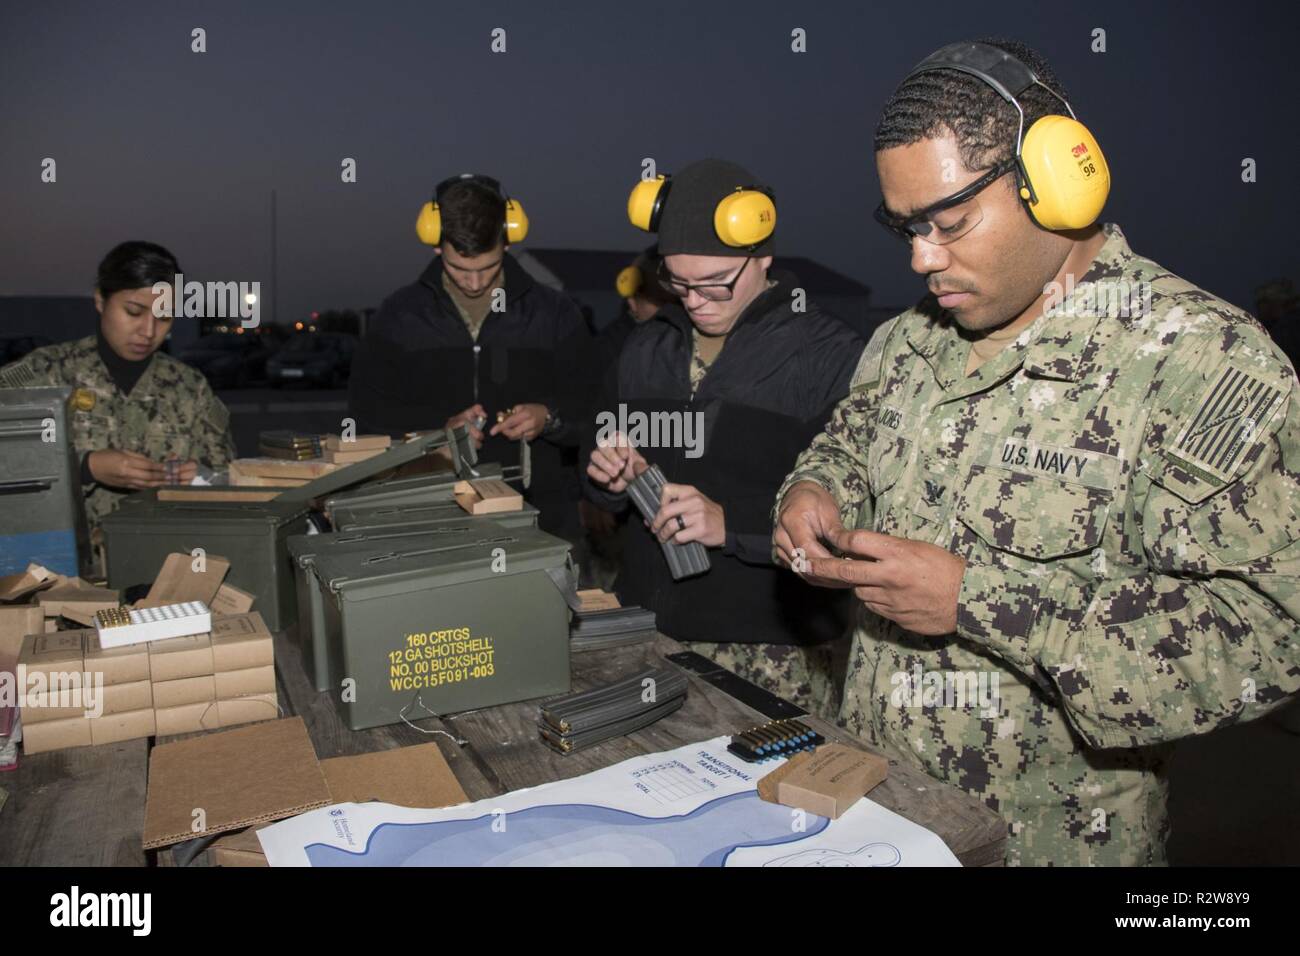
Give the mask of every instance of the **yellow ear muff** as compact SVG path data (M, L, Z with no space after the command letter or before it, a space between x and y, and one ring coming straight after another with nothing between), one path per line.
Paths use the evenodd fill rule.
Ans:
M773 234L776 223L776 210L773 200L767 194L751 189L738 189L720 201L715 210L714 227L719 238L728 246L740 248L758 245Z
M1043 227L1050 230L1081 229L1096 221L1106 201L1110 186L1109 167L1094 137L1082 123L1068 116L1052 115L1037 119L1024 138L1020 157L1037 202L1030 201L1030 190L1022 187L1019 194L1027 201L1031 216Z
M522 206L517 200L510 199L506 201L505 224L505 241L509 244L522 242L528 233L529 219Z
M630 193L627 204L628 218L633 225L645 231L652 232L657 229L659 214L667 178L661 175L652 180L643 180L637 183Z
M629 298L637 294L641 289L643 282L641 270L636 265L630 265L620 271L616 279L616 290L622 298Z
M439 245L441 240L441 218L439 210L435 202L426 202L421 208L416 225L417 234L422 242L429 245Z

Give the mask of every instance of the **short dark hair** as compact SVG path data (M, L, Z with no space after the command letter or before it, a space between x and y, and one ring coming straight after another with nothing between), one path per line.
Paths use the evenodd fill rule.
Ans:
M105 299L118 291L150 287L159 282L174 283L176 274L182 271L175 257L165 248L155 243L137 240L124 242L114 247L98 265L95 287Z
M462 256L477 256L490 251L502 241L506 210L504 198L487 185L470 180L456 183L448 187L439 200L442 228L442 242L448 242Z
M875 152L940 137L949 131L955 136L963 164L970 172L990 168L1014 155L1019 116L1016 109L991 87L974 76L954 70L944 69L915 75L899 86L886 104L875 132L874 146ZM1034 72L1040 81L1065 99L1069 96L1045 58L1019 41L989 37L975 42L994 46L1016 57ZM1041 116L1066 113L1064 103L1036 84L1017 97L1025 113L1025 131Z

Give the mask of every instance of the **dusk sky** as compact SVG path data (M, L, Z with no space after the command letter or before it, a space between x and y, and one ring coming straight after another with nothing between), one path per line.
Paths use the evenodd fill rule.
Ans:
M269 195L279 191L279 319L292 320L315 308L370 306L417 275L431 254L413 233L416 213L438 179L468 169L493 174L524 204L533 226L525 246L636 250L649 240L626 222L625 200L647 156L665 173L706 155L735 159L776 189L779 209L778 252L814 258L873 287L875 305L906 305L923 290L901 247L870 219L879 197L870 140L882 104L911 66L943 43L987 35L1019 37L1050 59L1110 161L1115 185L1104 218L1121 223L1135 249L1238 305L1250 307L1253 286L1276 276L1300 277L1296 233L1295 13L1278 4L1169 3L1007 4L673 3L5 3L0 16L0 295L89 294L97 260L119 240L145 238L172 248L190 278L261 282L269 302ZM1248 156L1257 162L1257 182L1243 184L1240 165ZM341 182L341 161L356 158L358 182ZM506 30L506 53L491 53L491 30ZM807 53L790 52L795 27L807 32ZM57 182L41 182L42 160L56 160ZM205 29L207 53L190 51L195 27ZM1097 26L1106 30L1106 53L1089 49Z

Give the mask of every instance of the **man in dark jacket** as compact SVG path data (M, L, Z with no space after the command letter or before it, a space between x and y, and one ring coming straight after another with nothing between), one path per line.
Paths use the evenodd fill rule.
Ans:
M360 430L397 435L409 431L467 424L483 458L509 466L519 464L521 440L531 443L532 483L525 497L540 510L542 528L570 539L577 534L576 455L583 398L578 374L591 337L575 304L561 293L535 282L507 252L507 238L522 239L528 223L516 201L507 199L494 179L466 174L438 185L433 203L426 205L417 228L424 242L436 245L436 256L417 281L387 297L371 320L352 369L348 404Z
M786 469L846 392L864 343L849 327L810 304L793 276L769 273L775 212L769 191L751 189L756 178L733 163L704 159L667 181L671 194L655 198L660 210L649 223L659 231L660 279L681 304L663 306L655 316L631 330L616 362L606 372L603 405L584 451L591 496L612 506L626 506L626 486L649 464L659 464L669 482L652 529L630 528L617 592L622 600L654 610L660 629L744 677L819 714L834 714L843 674L845 606L774 566L770 557L771 506ZM710 571L674 583L657 539L702 543L709 549ZM629 447L623 434L610 436L610 422L675 422L682 441ZM746 190L736 214L753 221L719 236L714 213L737 190Z

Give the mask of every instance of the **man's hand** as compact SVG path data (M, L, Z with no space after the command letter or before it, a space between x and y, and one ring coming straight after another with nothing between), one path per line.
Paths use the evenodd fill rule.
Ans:
M145 489L165 485L165 469L163 465L135 452L111 449L89 452L89 469L96 482L113 488Z
M784 497L773 535L773 542L778 554L779 561L802 575L807 582L821 586L845 588L853 586L838 579L823 579L811 573L810 560L816 558L832 558L831 552L823 545L843 530L839 509L834 499L826 489L813 482L799 482L792 486Z
M963 559L935 545L864 530L837 532L830 542L843 553L855 555L866 560L827 557L810 559L811 575L841 582L841 586L853 586L855 595L873 612L897 623L907 630L920 635L945 635L955 631L957 624L957 603L966 564Z
M607 440L601 439L593 452L586 472L595 484L613 493L621 493L626 490L628 483L640 475L648 466L647 462L622 433L616 432Z
M546 406L541 404L529 403L514 406L509 415L491 428L489 435L494 436L500 434L511 440L521 439L531 441L541 433L546 424L548 413Z
M693 486L666 483L663 489L660 506L650 530L663 542L672 541L679 544L697 541L708 547L721 547L725 542L726 531L724 509Z
M450 430L463 425L467 426L468 433L476 450L481 448L484 438L484 433L474 423L478 420L487 418L487 413L481 404L475 404L448 419L445 425L445 429Z

